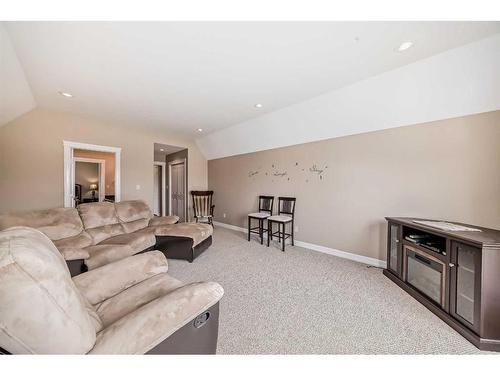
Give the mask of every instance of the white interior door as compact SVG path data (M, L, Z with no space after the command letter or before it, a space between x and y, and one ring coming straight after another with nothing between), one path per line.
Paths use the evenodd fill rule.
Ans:
M181 222L185 220L185 205L186 201L185 192L185 166L184 162L180 163L171 165L171 209L172 215L176 215L179 216Z

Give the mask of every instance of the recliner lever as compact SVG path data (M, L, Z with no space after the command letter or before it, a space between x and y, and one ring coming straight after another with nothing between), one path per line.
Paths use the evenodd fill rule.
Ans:
M207 322L210 318L210 312L208 311L206 311L195 318L194 323L193 323L195 328L200 328L207 323Z

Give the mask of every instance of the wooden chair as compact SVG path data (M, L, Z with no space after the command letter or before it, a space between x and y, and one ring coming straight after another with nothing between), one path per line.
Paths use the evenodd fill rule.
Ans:
M193 207L194 215L196 222L204 222L209 224L213 226L213 217L214 209L215 205L213 205L213 191L191 191L192 198L193 202Z
M264 222L268 217L272 215L273 208L274 198L273 196L265 196L261 195L259 198L259 208L258 212L248 214L248 241L250 241L250 237L251 233L259 234L262 245L263 243L263 233L268 231L264 227ZM258 220L260 226L252 228L251 227L252 219Z
M268 228L267 232L268 232L267 246L269 247L270 242L273 238L274 235L277 235L279 243L282 241L282 251L285 252L285 241L287 238L291 238L291 243L294 247L294 216L295 210L296 198L290 197L278 197L278 215L268 217ZM278 223L278 231L273 233L272 228L274 223ZM290 233L286 233L286 223L291 223Z

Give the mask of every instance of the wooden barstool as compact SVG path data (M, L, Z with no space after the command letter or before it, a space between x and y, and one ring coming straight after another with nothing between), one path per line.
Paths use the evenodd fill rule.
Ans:
M268 217L272 215L274 198L273 196L265 196L261 195L259 198L259 211L257 212L248 214L248 241L250 241L250 237L251 233L259 234L260 240L263 245L263 233L268 231L264 227L264 222ZM251 227L252 219L258 220L259 226L253 228Z
M291 243L294 247L294 217L296 198L290 197L278 197L278 215L272 216L267 217L268 225L268 233L267 246L269 247L270 240L272 240L273 236L277 234L278 240L280 243L282 240L282 251L285 252L285 241L287 238L291 238ZM273 223L278 223L278 231L273 233L272 229ZM291 229L290 233L286 233L286 224L291 222Z

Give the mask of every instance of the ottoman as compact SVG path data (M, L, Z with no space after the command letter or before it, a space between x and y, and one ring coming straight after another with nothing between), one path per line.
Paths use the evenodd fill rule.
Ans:
M199 223L181 223L177 224L167 225L156 228L155 232L156 240L155 250L163 252L166 257L172 259L181 259L188 260L190 263L203 252L212 245L212 239L213 229L211 225Z

